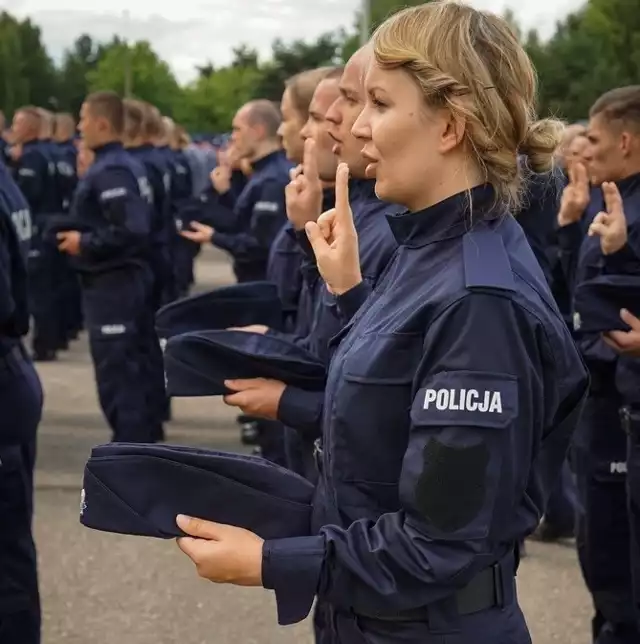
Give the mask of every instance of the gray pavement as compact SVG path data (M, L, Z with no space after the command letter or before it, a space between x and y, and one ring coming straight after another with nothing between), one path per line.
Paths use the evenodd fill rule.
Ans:
M177 548L174 542L106 534L84 529L78 522L82 468L92 446L109 440L109 433L97 405L93 376L85 338L81 338L57 363L39 366L46 394L44 418L40 430L38 463L36 477L36 536L39 552L44 618L44 644L312 644L309 623L287 628L278 628L272 594L260 589L241 589L214 585L199 579L190 561ZM550 545L530 544L518 577L519 594L536 644L583 644L588 642L590 611L589 600L582 583L572 545ZM219 449L240 450L234 412L217 399L174 400L174 420L168 427L169 442L208 446ZM198 283L208 287L229 281L232 276L223 257L209 250L198 262Z

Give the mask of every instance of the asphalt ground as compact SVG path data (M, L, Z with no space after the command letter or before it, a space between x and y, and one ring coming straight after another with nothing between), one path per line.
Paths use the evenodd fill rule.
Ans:
M43 615L43 644L311 644L313 639L309 622L286 628L278 627L272 594L261 589L243 589L215 585L199 579L190 561L178 550L175 542L107 534L89 530L78 524L83 466L93 445L108 442L110 435L97 404L93 372L84 335L57 362L38 366L45 390L45 414L40 428L36 484L35 532L39 554ZM590 603L578 567L573 542L551 545L529 543L518 577L519 596L536 644L586 644L589 640ZM236 451L242 450L234 412L217 399L183 399L174 401L174 419L167 427L168 442ZM209 249L197 262L198 282L201 289L228 282L233 278L225 257Z

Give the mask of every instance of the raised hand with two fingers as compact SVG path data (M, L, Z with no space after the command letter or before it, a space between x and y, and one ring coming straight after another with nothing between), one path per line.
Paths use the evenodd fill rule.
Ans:
M604 182L602 186L606 211L598 213L589 227L588 235L600 237L601 250L604 255L610 255L622 249L627 244L627 225L622 198L616 184L612 182Z
M586 168L582 163L576 162L570 166L568 171L569 177L569 182L565 187L562 194L560 209L558 215L558 224L562 227L575 223L581 220L590 200L590 187Z

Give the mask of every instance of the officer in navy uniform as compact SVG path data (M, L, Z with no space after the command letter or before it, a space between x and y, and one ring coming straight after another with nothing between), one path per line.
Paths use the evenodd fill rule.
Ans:
M170 162L171 178L171 201L172 215L176 227L174 238L174 274L177 296L182 297L188 295L189 289L194 280L193 272L194 244L186 240L178 234L181 229L180 211L191 202L193 190L193 182L191 166L183 148L185 148L184 131L171 120L165 117L163 120L168 133L169 146L171 150Z
M121 442L154 442L157 438L157 413L150 400L145 379L148 371L146 347L155 332L150 323L148 308L154 281L150 265L151 194L144 170L124 149L121 142L124 126L124 104L117 94L101 92L89 96L82 105L80 128L84 142L95 154L95 160L80 182L72 208L77 229L58 232L59 249L74 257L76 268L80 271L85 315L101 407L112 429L114 440Z
M244 189L234 204L234 216L235 232L222 232L197 221L190 222L192 230L182 229L181 236L201 244L210 242L215 246L230 253L233 258L235 274L238 282L265 280L270 247L286 221L284 190L289 181L290 164L281 149L277 133L280 122L279 110L269 101L258 100L248 103L239 110L234 119L233 144L235 154L251 163L253 172Z
M54 139L58 152L56 179L62 202L62 212L68 214L78 181L76 168L77 160L77 150L74 140L76 125L74 118L69 113L60 113L55 115ZM67 341L76 339L82 327L81 292L78 277L71 266L68 258L64 256L65 263L63 267L62 284L63 296L62 312L64 337Z
M173 240L177 235L171 213L170 190L170 171L165 159L150 142L151 138L149 131L155 130L157 124L149 124L148 120L153 117L147 105L139 101L125 99L125 130L124 143L128 153L144 167L151 189L153 208L153 217L151 231L151 261L154 278L154 286L148 308L149 313L154 315L161 306L173 300L175 293L175 283L173 269ZM161 425L168 417L168 402L165 394L162 352L157 338L151 336L149 345L143 348L148 356L148 383L151 402L158 410L158 440L165 436ZM153 317L150 322L153 326Z
M578 553L584 579L593 599L595 613L592 624L593 640L599 644L624 644L638 641L639 634L636 622L632 583L633 561L627 495L627 440L619 410L635 400L640 380L633 363L620 357L604 342L600 333L589 332L576 306L576 294L595 277L620 274L633 276L640 274L640 262L628 248L608 255L604 254L598 236L587 234L602 211L607 211L613 190L622 199L630 230L628 239L635 239L640 221L640 161L632 146L637 137L634 128L639 124L636 110L640 102L637 88L622 88L603 95L591 109L587 145L584 156L587 168L579 163L573 164L558 217L563 266L572 290L574 309L574 335L591 374L591 388L585 411L574 441L573 450L581 511L578 522L577 539ZM594 187L590 188L587 174Z
M33 317L33 334L32 338L33 356L36 361L50 361L56 359L59 346L59 329L56 320L56 313L58 289L54 267L58 254L56 248L45 241L42 234L49 216L60 212L60 201L55 179L55 165L48 151L47 146L39 140L43 119L39 109L32 107L23 107L16 111L13 119L12 130L14 142L14 175L20 189L27 200L34 220L34 236L29 259L31 313Z
M180 516L176 522L189 536L178 544L198 565L198 572L209 580L275 589L281 625L304 620L316 596L326 620L316 636L319 642L350 644L412 642L435 644L449 638L459 644L530 644L531 638L516 597L517 543L535 529L545 506L544 490L559 474L588 386L588 375L523 232L510 213L517 202L517 149L528 155L534 171L549 169L558 132L557 122L530 122L536 87L533 66L505 20L491 14L449 2L433 2L397 13L381 25L371 41L376 60L367 73L367 104L355 125L379 198L406 206L407 212L387 219L400 246L373 292L360 273L357 238L348 201L348 167L341 165L336 180L336 208L306 227L322 275L350 322L334 340L325 394L322 441L310 536L266 541L246 530Z
M36 435L42 412L43 394L39 378L22 344L22 338L29 331L29 314L27 292L27 258L33 228L28 204L4 165L0 165L0 403L3 410L0 431L0 553L0 641L4 644L40 644L40 603L38 586L36 550L32 534L33 494L33 477L36 454Z

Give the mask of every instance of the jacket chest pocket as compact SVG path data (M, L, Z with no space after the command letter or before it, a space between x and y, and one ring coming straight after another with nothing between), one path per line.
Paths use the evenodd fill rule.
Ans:
M422 338L420 334L401 333L368 334L355 339L352 347L346 354L343 361L340 381L337 387L332 408L332 447L334 451L334 460L340 479L364 482L397 484L408 439L410 406L412 401L412 384L422 353Z

